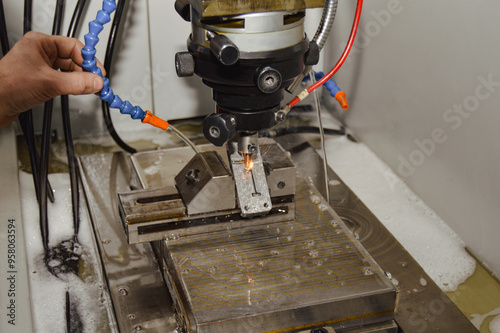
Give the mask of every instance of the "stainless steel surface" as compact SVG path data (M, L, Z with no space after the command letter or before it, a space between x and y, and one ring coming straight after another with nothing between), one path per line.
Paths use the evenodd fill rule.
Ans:
M228 228L224 223L228 222L231 227L249 224L248 219L240 217L240 209L235 209L192 215L186 214L186 209L175 187L171 186L166 186L161 188L120 193L119 198L120 217L129 244L132 244L162 240L166 237L174 238L199 232L201 230L207 231ZM289 221L295 217L295 204L292 196L273 197L273 208L267 216L271 216L276 221ZM266 224L266 218L252 218L252 224Z
M263 140L260 148L267 178L267 182L270 192L271 197L281 196L294 195L296 190L296 169L289 157L286 154L279 145L267 143Z
M330 189L330 204L336 212L354 233L358 234L361 243L383 270L390 273L398 282L400 293L398 309L395 319L401 330L405 332L478 332L467 318L439 288L418 264L384 226L342 181L333 170L329 169ZM320 190L324 181L321 158L305 139L297 135L289 135L276 139L290 155L297 168L303 172ZM427 281L427 285L423 287L420 281L421 277Z
M231 209L236 208L235 197L235 186L230 172L218 153L213 151L196 154L179 173L175 178L176 186L187 208L187 214L191 215Z
M137 181L136 188L141 188L150 189L161 186L175 186L175 178L177 175L191 159L195 155L194 152L186 147L168 148L168 156L165 149L156 151L152 155L151 151L143 152L139 152L131 156L130 159L132 162L132 176L137 177ZM227 154L225 148L215 147L209 143L204 145L198 145L199 151L208 151L212 150L217 152L227 165L229 165ZM168 165L168 168L161 166ZM164 160L168 158L168 161Z
M95 236L112 300L117 324L121 332L174 332L176 325L171 299L165 285L150 243L129 245L122 228L118 212L117 191L128 191L130 173L128 161L122 153L83 156L80 160L80 170Z
M159 220L162 224L166 219L176 223L181 217L186 216L186 208L176 188L172 186L167 186L148 190L138 190L130 192L118 193L118 202L120 218L129 244L134 244L164 239L166 229L159 233L151 230L148 232L144 232L144 225L155 226Z
M166 279L187 331L199 332L285 332L320 326L331 326L337 330L386 321L393 319L397 300L397 292L384 273L361 246L350 231L310 184L302 176L297 176L296 207L296 218L290 221L275 221L272 216L264 218L265 224L254 224L252 220L238 226L228 223L218 230L204 230L185 236L168 237L163 243L163 257L166 269Z
M359 240L384 271L389 273L399 281L400 293L398 311L395 315L395 319L403 332L477 332L471 323L433 282L413 259L347 186L330 169L331 188L331 198L330 203L352 231L359 235ZM154 271L154 260L150 260L151 247L142 243L140 247L132 246L129 250L118 216L115 199L117 190L124 191L128 188L128 172L126 160L120 155L104 155L100 157L89 157L82 159L82 169L87 177L85 192L94 191L91 196L96 202L91 203L93 220L99 242L106 241L99 246L105 250L110 251L112 245L115 249L113 258L118 258L118 263L110 259L110 253L103 252L103 263L111 285L117 288L128 274L133 282L137 282L136 270L127 268L127 263L136 260L148 263L149 267L146 271ZM122 297L112 288L115 311L120 319L122 331L129 332L132 325L126 323L128 313L127 304L135 309L151 309L151 303L167 312L160 321L165 325L164 332L175 329L174 315L170 307L171 301L168 295L164 298L164 285L152 288L145 284L146 288L152 292L145 295L134 292L126 297ZM279 139L280 144L289 152L293 161L310 182L319 186L323 183L321 159L306 141L297 135L289 135ZM181 159L186 164L192 154L187 158L180 155L167 163L175 170L161 170L144 178L146 183L157 184L158 178L173 186L173 177L182 167ZM142 165L153 165L166 156L162 151L158 151L156 156L138 153L138 162ZM148 317L147 312L138 310L134 318L134 323L140 323L142 313ZM426 287L419 284L422 276L427 282ZM94 223L97 215L101 223ZM161 296L155 297L148 296L156 293ZM160 273L156 271L155 276Z
M221 199L231 199L233 203L233 209L218 210L214 209L210 212L195 215L187 214L184 203L176 188L172 184L172 179L180 166L174 161L188 161L192 154L188 147L146 152L137 154L131 157L132 162L131 187L138 190L119 193L120 216L130 244L160 240L173 234L188 234L197 231L185 230L185 225L194 228L206 228L210 225L225 222L230 222L234 225L244 224L249 222L241 219L239 209L234 208L234 180L229 185L233 190L230 197ZM295 191L295 168L289 158L282 149L271 140L261 140L262 157L268 184L270 184L271 202L273 206L269 213L275 221L287 221L295 218L295 204L293 198ZM214 158L215 152L201 153L214 157L211 161L216 164L219 171L212 174L225 174L224 168L219 163L229 166L226 149L222 148L215 148L226 156L224 162ZM224 188L220 188L209 198L212 202L221 200L220 195L229 191ZM184 171L180 171L175 177L183 178L189 168L184 167ZM253 218L252 223L266 223L266 220ZM201 145L200 149L214 148L212 145ZM213 168L213 165L202 167Z
M240 155L237 142L233 141L228 143L228 151L232 172L236 187L236 196L242 217L253 217L267 214L272 208L272 204L268 185L264 169L263 162L259 147L256 145L256 151L253 155L252 159L253 167L247 170L245 165L243 156Z

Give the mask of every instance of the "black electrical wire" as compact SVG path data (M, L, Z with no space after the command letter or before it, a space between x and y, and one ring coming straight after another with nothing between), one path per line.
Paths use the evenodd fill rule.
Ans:
M45 103L44 109L43 126L41 149L40 172L40 188L39 211L39 220L43 246L46 251L48 251L49 231L48 224L47 201L48 198L47 193L47 184L50 143L50 135L52 116L53 100L51 99Z
M320 134L320 130L318 127L310 126L297 126L295 127L285 127L275 128L263 131L261 131L261 136L270 137L277 137L289 134L300 133L305 133ZM341 127L343 128L337 129L324 128L325 135L346 135L345 128Z
M33 122L32 110L31 109L19 115L19 121L28 147L31 167L36 195L38 202L40 202L39 158L39 156L36 145ZM32 10L32 0L25 0L24 5L24 11L23 30L25 34L31 30ZM54 203L54 195L49 183L47 189L50 201Z
M120 0L118 3L116 12L112 23L110 32L106 51L104 64L104 68L106 72L107 78L110 78L112 60L116 41L120 25L121 20L124 10L126 4L126 0ZM109 103L105 101L102 101L102 110L105 123L109 133L117 145L124 150L132 154L136 152L136 150L123 141L116 131L111 118L110 111Z
M3 55L6 55L10 48L9 45L5 15L3 6L3 2L4 1L0 0L0 42L2 49Z
M61 95L62 119L66 146L71 187L72 207L74 226L74 230L75 238L79 230L79 193L78 172L72 134L69 111L69 100L68 95ZM76 33L86 2L86 0L79 0L76 4L67 34L68 37L75 37Z
M32 0L25 0L24 5L24 12L23 29L23 33L25 34L30 31L32 30L32 21Z
M71 307L70 296L69 291L66 291L66 295L65 300L66 300L65 304L65 308L66 326L66 332L72 332L71 319Z
M48 251L49 234L47 204L47 192L49 160L51 123L52 122L53 102L53 98L45 103L44 108L42 138L41 148L40 169L40 192L41 194L39 202L39 219L43 245L45 250ZM61 30L62 18L64 7L64 0L57 0L55 10L52 31L52 35L60 35Z

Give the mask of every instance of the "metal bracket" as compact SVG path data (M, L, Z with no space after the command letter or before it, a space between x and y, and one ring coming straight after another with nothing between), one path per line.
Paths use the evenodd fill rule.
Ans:
M241 210L241 216L247 218L253 217L266 214L271 210L272 206L270 194L265 173L261 154L258 146L252 160L253 164L253 169L247 170L243 158L238 151L238 143L234 141L228 144L228 152L233 175L235 181L238 203Z

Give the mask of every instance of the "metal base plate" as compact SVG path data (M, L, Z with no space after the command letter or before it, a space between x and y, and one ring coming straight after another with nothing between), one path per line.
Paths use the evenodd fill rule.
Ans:
M136 172L131 172L129 161L123 153L81 156L81 173L96 239L100 252L102 263L113 302L116 321L121 332L131 332L140 329L146 332L173 332L177 326L171 298L162 277L163 263L156 261L152 245L160 246L159 242L128 245L118 213L117 193L126 191L138 183L138 178L131 185L130 178ZM329 177L332 181L330 204L353 231L359 234L360 240L384 271L388 271L399 280L400 293L398 311L394 316L401 332L434 332L438 330L444 332L477 332L470 322L432 281L422 269L347 186L343 183L333 171L329 169ZM321 160L312 147L299 135L287 136L281 143L291 156L298 169L305 173L308 181L320 186L323 182ZM160 169L157 162L163 158L164 151L158 151L156 156L139 153L133 156L144 166L143 180L152 185L162 182L173 186L173 178L192 155L192 152L186 160L184 153L177 155L176 148L167 151L170 165L177 166L177 170ZM386 324L367 325L357 329L347 330L340 328L336 332L393 332L395 328L390 322ZM423 277L429 282L424 288L419 281ZM311 329L303 329L296 332L308 333ZM327 332L333 332L332 328L327 327Z
M230 222L221 224L220 230L182 236L173 235L163 242L163 258L166 269L166 279L170 281L170 290L183 317L185 330L195 332L285 332L321 326L330 326L337 330L383 322L394 318L397 296L396 289L335 213L326 204L312 186L303 177L298 177L296 197L296 220L275 222L270 217L267 224L252 224L251 219L243 226L234 227Z
M283 332L328 325L337 330L385 322L394 318L397 296L394 286L312 185L303 176L297 175L295 191L295 219L283 219L274 215L246 220L225 219L222 211L218 223L194 226L177 223L175 229L165 230L165 239L160 248L165 277L185 331L196 332L249 331L253 332L276 331ZM133 157L132 163L141 187L149 189L155 186L167 186L162 176L152 182L150 170L154 168L165 171L177 167L171 161L189 159L190 149L177 148L169 155L169 150L142 153ZM127 195L121 195L122 204ZM130 223L129 228L138 223Z

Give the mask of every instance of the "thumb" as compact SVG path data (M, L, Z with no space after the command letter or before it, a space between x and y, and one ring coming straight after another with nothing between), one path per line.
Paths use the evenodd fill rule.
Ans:
M73 95L90 94L99 92L103 87L103 81L101 77L95 74L90 73L86 72L58 72L58 78L55 83L55 89L58 95L66 95L70 94Z

